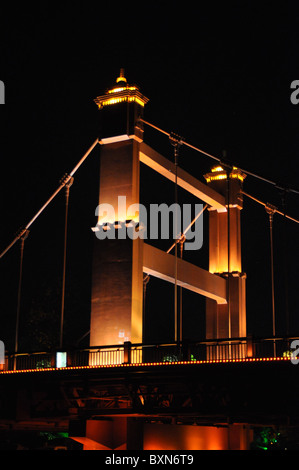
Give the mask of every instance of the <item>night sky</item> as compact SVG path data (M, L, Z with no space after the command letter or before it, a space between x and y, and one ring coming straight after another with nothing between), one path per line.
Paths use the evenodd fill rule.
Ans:
M225 2L225 6L210 2L128 2L114 3L62 1L54 7L53 2L23 3L3 8L0 19L0 78L5 84L6 104L0 107L1 201L0 251L11 242L19 228L26 225L58 186L63 174L70 172L97 137L99 130L99 112L93 100L113 84L122 66L129 83L136 84L150 100L145 109L145 119L168 132L176 132L191 144L221 158L224 150L230 163L277 183L277 187L250 176L245 180L244 190L265 202L269 202L299 220L299 195L289 189L298 190L299 106L291 103L291 82L299 79L298 61L299 9L295 2ZM55 341L60 307L64 221L64 195L63 191L33 225L25 245L20 340L20 349L34 347L39 342ZM89 330L90 283L93 234L90 228L96 224L95 211L97 204L100 147L97 147L77 173L71 189L66 297L66 342L73 345ZM265 208L246 198L242 215L243 271L247 273L247 333L259 336L272 334L269 221ZM298 272L298 245L299 225L276 214L274 218L274 246L277 334L299 332ZM0 298L1 338L9 348L13 346L19 269L19 243L0 260L1 290ZM147 325L152 327L149 341L171 340L172 334L173 288L153 279L147 287ZM204 336L204 299L187 293L184 302L184 335L194 340ZM173 187L143 168L142 173L141 202L171 202ZM180 166L202 181L214 161L183 146L180 153ZM173 160L173 150L166 137L146 126L144 141L168 158ZM204 245L192 261L204 268L208 268L208 245L206 216ZM180 201L189 201L188 196L180 191Z

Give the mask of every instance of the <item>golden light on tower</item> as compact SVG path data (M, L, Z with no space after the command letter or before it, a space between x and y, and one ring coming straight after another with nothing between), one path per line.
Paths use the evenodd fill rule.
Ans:
M217 305L207 298L207 338L224 337L246 337L246 331L246 275L242 271L241 242L241 211L243 207L243 197L242 192L243 182L247 175L235 166L229 168L218 164L212 168L210 172L204 175L207 185L225 197L225 210L218 211L213 208L209 208L209 271L223 277L227 280L227 305Z
M140 93L139 88L135 85L128 85L126 78L124 76L124 69L121 69L120 75L116 80L116 85L112 88L107 90L106 94L98 97L94 100L100 109L106 106L114 105L119 103L126 102L131 103L135 102L142 107L150 100Z
M99 201L97 217L99 226L106 224L107 231L112 228L119 234L120 229L139 222L140 165L139 156L139 146L143 139L143 129L142 124L139 120L143 115L144 106L150 100L141 94L137 85L129 85L122 69L114 84L104 94L93 100L99 108L101 154L100 159ZM117 345L126 342L141 343L143 332L143 283L142 256L143 240L116 236L99 240L95 239L94 253L91 320L90 346L98 346ZM103 362L111 363L114 359L107 357ZM94 228L96 236L98 227Z
M208 184L212 181L227 180L227 176L228 172L221 166L217 165L210 170L212 171L204 176ZM236 167L233 167L230 173L229 172L229 177L232 179L237 179L242 182L243 182L246 177L246 174L244 173Z

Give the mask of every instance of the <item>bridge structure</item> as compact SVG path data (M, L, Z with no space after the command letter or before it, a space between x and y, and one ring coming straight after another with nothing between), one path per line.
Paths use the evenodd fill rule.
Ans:
M246 330L246 274L242 271L241 216L244 195L251 197L242 189L247 172L207 154L217 162L205 176L205 184L179 167L180 147L188 144L181 136L163 131L144 119L144 109L148 101L136 85L129 85L122 70L113 87L95 99L101 119L101 134L72 171L62 179L57 190L35 216L2 253L1 257L19 241L21 246L20 279L15 344L15 351L7 353L0 372L0 386L3 398L0 408L0 431L15 430L56 431L65 432L83 448L108 449L248 449L253 439L253 428L261 426L298 426L296 364L296 337L277 338L275 328L275 307L272 303L273 336L266 338L250 338ZM21 296L22 257L25 241L31 226L62 189L66 190L65 240L60 336L59 348L54 351L18 352L18 331ZM67 236L68 195L75 173L98 144L101 148L97 225L93 227L94 241L89 348L65 350L63 342L64 304ZM140 203L140 165L147 166L174 184L173 230L171 237L172 246L166 252L150 244L148 227ZM173 342L148 344L144 340L144 310L146 286L151 276L166 281L174 285ZM183 338L183 312L181 306L181 289L187 289L206 298L206 332L204 340L189 342ZM206 209L209 214L209 270L204 269L183 259L183 253L188 244L190 251L200 235L201 217ZM168 137L175 158L171 161L143 142L144 126L151 126ZM177 187L182 188L198 200L197 212L186 227L179 221ZM265 204L270 221L277 210L273 205ZM169 225L169 211L161 215L166 217ZM261 394L270 398L261 401Z

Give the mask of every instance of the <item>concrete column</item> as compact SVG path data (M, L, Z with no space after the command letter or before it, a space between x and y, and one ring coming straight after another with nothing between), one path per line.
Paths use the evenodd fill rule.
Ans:
M136 223L139 221L138 207L130 207L134 204L139 204L140 175L139 148L143 138L143 128L138 118L143 116L143 107L149 100L139 92L139 88L135 85L128 85L122 68L120 74L116 81L115 86L94 100L100 111L100 143L102 144L100 160L99 207L103 208L103 204L108 204L112 211L99 211L97 225L94 229L95 233L92 279L92 298L90 328L90 346L116 345L128 342L137 343L142 342L143 300L143 240L139 238L133 239L126 234L126 221L132 221ZM99 224L105 223L110 224L109 228L115 231L115 236L102 239L97 239Z
M206 306L206 339L246 337L246 276L242 271L241 248L241 211L243 207L242 195L240 191L245 175L235 168L227 173L223 168L218 166L212 169L211 173L204 175L208 185L226 198L226 210L209 209L209 271L227 279L227 304L218 305L214 300L207 299Z
M143 275L142 245L144 241L139 238L133 240L127 236L123 239L118 239L120 229L115 228L115 239L106 238L102 240L95 237L93 263L92 296L90 346L113 345L122 344L127 341L134 343L142 342ZM133 139L111 144L103 145L101 155L99 204L112 204L115 214L114 220L103 219L97 223L106 222L113 224L133 219L138 222L135 211L130 212L129 208L132 204L139 203L139 144ZM119 195L126 198L124 206L119 205Z

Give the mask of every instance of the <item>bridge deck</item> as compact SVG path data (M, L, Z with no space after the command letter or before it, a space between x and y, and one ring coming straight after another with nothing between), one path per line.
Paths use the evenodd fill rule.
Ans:
M254 341L248 337L238 339L207 341L189 344L138 345L124 344L69 352L67 363L63 367L55 362L55 354L46 353L21 354L8 358L0 374L0 428L19 426L42 426L61 426L74 420L84 420L112 416L140 417L146 419L174 420L184 423L242 423L271 425L278 423L299 425L298 399L299 389L297 359L290 356L290 339L276 338Z
M51 422L55 420L93 419L105 416L159 417L163 419L175 419L185 423L194 420L198 423L256 423L263 424L288 423L299 424L298 396L299 388L297 367L287 357L283 358L239 361L160 363L87 366L4 373L0 374L0 388L2 399L0 406L0 427L10 421Z

